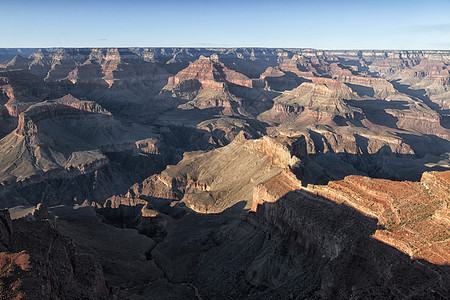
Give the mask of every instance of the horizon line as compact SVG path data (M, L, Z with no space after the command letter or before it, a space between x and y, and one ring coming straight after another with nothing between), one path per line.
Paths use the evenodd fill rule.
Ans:
M450 48L446 49L417 49L385 48L356 48L326 49L322 48L302 47L274 47L252 46L246 46L230 47L226 46L222 47L218 46L217 47L213 46L209 47L201 46L105 46L101 47L93 46L81 46L77 47L73 46L52 46L48 47L0 47L0 49L129 49L133 48L142 49L172 49L176 48L183 49L275 49L298 50L303 50L326 51L450 51Z

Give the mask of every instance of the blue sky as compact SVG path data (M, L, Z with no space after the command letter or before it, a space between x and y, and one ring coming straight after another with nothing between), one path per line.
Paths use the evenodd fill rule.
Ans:
M124 0L120 1L92 0L0 0L0 12L2 28L0 32L0 47L205 47L278 47L336 49L450 49L450 0L407 1L365 0L354 1L320 0L303 1L283 0L276 1L258 0L216 0L168 0L162 1Z

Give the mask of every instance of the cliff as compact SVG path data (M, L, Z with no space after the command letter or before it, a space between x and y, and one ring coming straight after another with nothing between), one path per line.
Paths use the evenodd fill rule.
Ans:
M246 140L242 132L233 142L226 146L209 152L193 152L185 154L183 159L176 166L169 166L160 174L154 175L146 179L142 183L133 185L121 203L125 205L130 201L141 203L144 199L157 207L163 205L159 202L163 199L168 203L172 202L171 207L180 201L194 211L205 213L218 213L240 202L244 202L249 209L251 205L253 188L261 182L279 174L285 168L294 168L300 157L306 155L305 142L301 137L294 139L281 138L277 139L266 137L256 140Z
M1 231L2 245L7 249L0 253L0 267L1 273L0 296L5 299L60 298L73 299L77 298L98 299L107 299L110 295L110 291L105 279L101 266L90 256L78 254L78 250L72 240L60 234L57 230L53 228L50 222L40 218L36 221L16 220L11 221L7 210L1 214L2 224L7 225L6 232ZM10 241L5 243L6 238Z
M377 220L382 229L378 229L374 234L374 238L394 247L414 258L420 258L438 264L448 264L450 259L448 252L450 237L447 229L448 221L449 181L449 172L440 172L424 173L421 182L400 182L357 176L348 176L344 180L331 182L327 185L322 186L318 185L302 188L300 183L293 175L281 174L254 188L252 210L258 212L259 207L265 203L272 203L276 202L291 191L298 191L300 199L304 193L320 196L339 204L344 204L354 208L361 213Z

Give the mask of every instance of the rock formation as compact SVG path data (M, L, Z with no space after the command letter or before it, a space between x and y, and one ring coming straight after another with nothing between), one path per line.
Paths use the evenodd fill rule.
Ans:
M240 202L246 202L245 207L250 209L253 188L261 182L278 174L285 168L293 168L298 162L298 158L306 154L306 147L304 139L275 139L267 137L257 140L246 140L244 134L240 134L233 142L226 146L206 153L200 152L188 153L176 166L169 166L161 174L153 175L142 182L131 187L122 200L117 205L115 197L105 203L109 206L116 207L120 205L135 206L129 203L144 203L148 201L154 206L173 206L177 203L183 203L193 211L204 213L218 213Z
M0 254L0 264L1 280L0 293L2 298L10 299L54 298L77 299L81 298L92 299L107 299L110 295L110 290L106 282L100 265L90 256L78 254L78 250L72 240L60 234L51 224L42 218L42 213L34 213L35 221L17 220L11 221L8 211L3 209L0 217L2 221L2 247L6 248ZM37 211L43 212L39 207Z

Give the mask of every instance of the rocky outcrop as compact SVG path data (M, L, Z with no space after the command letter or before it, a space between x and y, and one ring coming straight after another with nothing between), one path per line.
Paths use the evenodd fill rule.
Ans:
M446 129L441 126L441 119L439 115L435 113L434 114L426 112L414 111L403 112L396 110L386 110L386 112L392 115L398 119L397 124L398 128L409 130L414 132L418 132L424 134L432 134L437 136L442 137L448 140L450 136L450 131Z
M0 268L1 272L0 281L0 294L2 298L9 299L54 298L77 299L81 298L92 299L107 299L110 294L109 288L106 283L101 267L92 257L78 254L77 248L70 239L62 235L47 222L18 220L11 221L8 214L3 214L2 219L12 227L14 231L9 230L10 243L7 247L7 252L0 252ZM5 237L2 231L2 240Z
M56 103L60 103L77 109L83 111L94 113L110 115L112 114L95 102L93 101L80 100L76 98L69 94L61 98L55 100Z
M170 90L176 88L180 89L180 92L193 90L201 88L206 89L210 89L218 91L224 90L227 82L252 88L252 81L244 75L229 69L219 62L207 57L201 56L198 60L190 64L188 67L169 79L168 83L164 89ZM195 86L193 82L198 82L200 86Z
M254 188L252 211L255 219L275 229L284 239L285 247L298 247L320 266L317 269L321 277L320 297L329 299L354 297L358 299L362 295L373 294L382 297L416 295L426 295L432 285L439 296L447 295L450 286L437 278L447 278L448 274L444 267L437 266L449 264L448 250L450 239L447 228L448 224L448 172L440 173L424 173L422 183L408 182L399 182L355 176L349 176L342 181L332 182L325 186L309 186L305 189L295 177L283 173ZM372 274L361 282L352 273L357 271L354 266L356 260L361 268ZM389 265L392 273L389 280L383 280L385 271ZM299 272L307 272L304 265L296 267ZM431 263L414 263L423 259ZM423 272L436 275L422 277ZM408 276L400 270L409 269ZM347 276L340 273L345 269ZM434 186L429 188L424 182ZM402 286L401 290L393 291Z
M262 120L280 123L285 123L294 122L300 124L334 124L336 115L346 120L360 119L363 118L363 111L357 108L347 105L343 99L351 99L356 97L348 86L332 79L314 79L312 83L306 82L291 91L286 92L274 99L274 104L271 110L265 112L258 117Z
M32 74L27 70L12 70L6 71L0 73L0 102L11 106L11 115L16 117L19 112L14 112L13 108L15 104L25 104L31 102L36 102L40 100L39 97L47 95L57 91L59 88L54 87L52 91L37 77Z
M23 106L25 110L18 115L19 118L18 125L16 132L20 135L26 135L35 134L37 129L35 124L42 120L73 115L80 115L88 113L94 113L112 115L96 103L92 101L82 101L70 95L67 95L57 100L43 102L36 104L28 104Z
M6 68L9 69L21 69L28 68L28 64L30 63L30 59L24 57L20 55L16 55L12 60L5 65Z
M386 80L382 78L371 77L364 74L366 76L358 76L354 74L351 70L343 68L339 65L335 63L330 66L331 71L330 72L334 79L347 84L353 85L355 89L358 89L358 86L368 87L373 89L374 96L379 97L383 99L392 94L395 94L396 92L393 85Z
M47 207L45 206L41 203L39 203L33 210L33 211L23 217L25 219L31 221L42 221L47 222L54 228L56 228L56 220L55 215L48 211Z
M400 89L404 92L430 102L428 103L432 107L437 106L438 109L445 110L450 106L446 96L448 92L450 81L448 62L444 53L428 54L417 53L414 59L402 58L387 58L379 61L375 61L370 66L371 70L377 72L382 76L390 80L394 80Z
M69 115L79 115L84 113L82 110L76 109L66 105L55 103L45 103L41 104L37 104L29 108L24 112L19 115L19 118L17 130L17 134L22 136L36 134L37 130L35 123L42 120Z
M306 142L304 137L302 136L294 138L278 137L280 138L272 138L265 136L258 140L250 141L250 147L255 150L260 152L268 157L270 161L271 165L276 166L283 168L288 167L293 167L298 161L298 159L303 157L307 155L306 148Z
M141 199L146 200L153 206L159 208L172 202L171 207L179 202L185 203L187 207L195 211L205 213L218 213L234 205L238 202L245 201L250 206L253 188L260 182L268 179L278 174L284 169L295 168L300 158L306 155L306 146L305 139L301 137L295 138L272 138L266 137L256 140L246 140L242 132L232 143L222 148L205 153L195 152L186 154L181 162L174 166L170 166L160 174L151 176L142 182L131 187L127 195L118 203L126 205L132 200L142 204Z
M311 64L306 61L308 60L304 58L299 55L293 55L292 58L281 56L279 59L279 68L283 71L292 73L300 77L304 77L306 78L313 77L314 75L315 68L313 68Z
M159 140L156 135L150 133L142 126L131 125L131 127L124 126L107 111L95 102L79 100L72 96L68 95L58 99L34 104L19 115L16 130L0 140L2 156L0 178L1 183L0 190L2 206L7 206L9 202L27 203L35 204L41 201L44 193L46 203L52 203L59 198L62 203L71 202L82 194L91 200L95 199L103 203L106 198L112 195L114 190L119 191L118 187L124 191L135 182L134 175L127 179L116 173L121 182L124 178L127 183L114 182L115 187L105 188L92 188L95 181L101 184L114 181L104 178L102 174L99 181L97 170L100 174L117 172L111 169L112 162L106 155L125 153L129 156L127 165L133 169L136 165L134 161L142 154L141 161L152 160L153 156L160 155L159 146ZM62 182L73 187L76 181L88 185L83 188L68 188L66 196L60 195L64 190L58 191L57 186L49 183ZM145 175L140 180L152 173L144 170ZM134 174L141 174L140 170L134 170ZM33 196L24 196L31 191ZM15 161L11 166L10 161Z
M450 241L450 237L446 228L448 221L447 203L450 199L448 197L448 172L439 173L434 171L433 173L424 173L421 183L411 182L397 182L379 179L374 179L355 176L346 177L343 181L332 182L325 186L314 187L314 191L338 203L345 203L355 208L366 215L377 218L379 223L385 228L377 231L373 237L396 248L412 257L425 259L433 263L442 264L448 263L450 259L447 252Z
M114 82L114 77L113 72L117 69L118 65L121 61L121 57L118 51L118 49L108 49L104 57L104 61L102 63L102 71L104 75L103 79L107 82L110 88Z
M8 249L10 245L11 236L13 233L13 229L9 212L7 209L2 209L4 210L0 210L0 243L1 251L4 251Z
M290 192L300 189L302 186L300 181L296 178L294 174L288 171L284 171L271 179L254 187L251 211L256 212L259 205L263 205L265 203L273 203L277 201L282 197Z
M282 173L255 187L253 193L252 211L258 212L259 207L267 203L274 203L294 190L300 193L297 197L301 195L318 195L340 204L344 203L354 208L363 214L376 219L383 228L376 231L373 237L396 248L412 257L425 259L433 263L442 264L449 263L450 259L447 252L450 240L446 227L448 223L448 213L449 171L440 173L436 172L423 174L421 183L411 182L400 182L356 176L348 176L344 180L331 182L325 186L310 186L303 188L300 181L290 172ZM292 228L294 220L285 220ZM275 213L272 218L280 218ZM263 210L262 214L267 213Z
M218 107L223 108L224 115L231 115L237 113L243 113L242 106L242 100L237 96L230 92L230 88L235 86L239 89L252 88L253 84L251 79L244 75L228 68L222 63L215 58L208 58L201 55L198 60L192 63L186 68L182 70L168 80L168 84L164 87L164 91L169 92L176 97L191 101L182 107L184 108L197 107L201 109Z
M267 77L281 77L285 75L285 73L281 70L278 68L268 67L263 74L260 75L260 79L264 79Z

